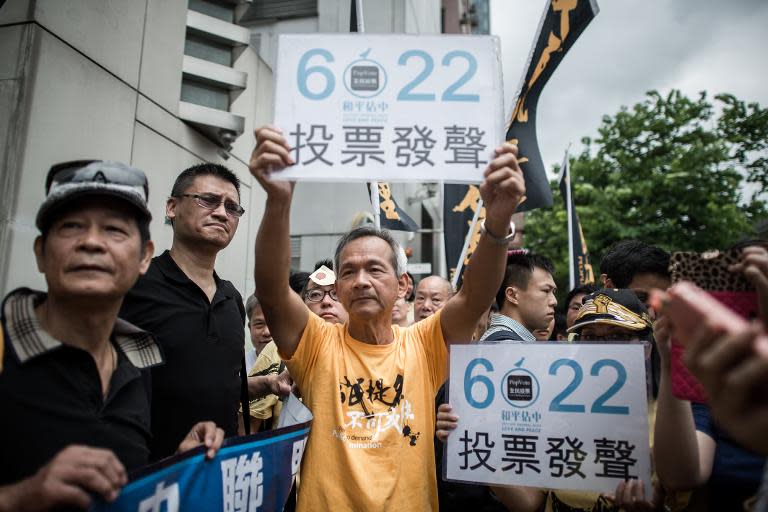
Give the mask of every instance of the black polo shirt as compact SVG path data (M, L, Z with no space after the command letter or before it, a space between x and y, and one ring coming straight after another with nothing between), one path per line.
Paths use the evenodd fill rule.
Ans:
M0 437L6 441L0 443L0 485L10 484L31 476L66 446L76 444L112 450L130 472L148 463L149 457L150 425L150 387L146 368L162 362L161 352L150 335L118 319L112 334L112 340L118 355L117 366L111 378L107 398L103 396L100 377L93 357L84 350L63 344L41 329L33 309L44 300L45 294L20 288L7 296L2 305L2 326L6 340L6 352L3 357L3 371L0 375Z
M181 441L196 422L212 420L230 436L237 435L237 417L241 386L239 374L244 354L244 330L245 314L241 296L230 282L221 279L214 273L217 288L211 303L200 287L190 280L172 259L166 250L162 255L154 258L148 271L125 297L120 316L153 334L163 350L165 365L152 369L152 434L151 458L155 460L173 454Z

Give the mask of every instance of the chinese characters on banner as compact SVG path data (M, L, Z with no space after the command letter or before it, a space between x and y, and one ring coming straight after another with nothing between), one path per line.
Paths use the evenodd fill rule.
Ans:
M498 39L486 36L337 35L280 35L278 47L274 123L284 131L296 165L280 173L279 178L324 181L439 181L463 183L480 183L484 169L504 137L502 91Z
M449 402L460 419L459 424L446 443L445 479L449 480L508 485L519 485L553 489L568 489L613 493L619 482L631 478L640 478L644 481L646 496L651 495L646 366L643 343L627 344L533 344L455 345L450 348Z
M291 394L283 409L281 423L286 415L291 417L283 428L252 435L227 439L213 460L204 460L204 450L200 448L159 462L140 471L122 490L117 500L111 503L98 502L88 510L92 512L258 512L282 511L301 462L311 423L311 413Z

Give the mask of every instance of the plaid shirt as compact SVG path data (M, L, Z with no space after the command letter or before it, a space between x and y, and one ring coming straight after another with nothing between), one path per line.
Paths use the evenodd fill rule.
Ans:
M20 288L8 294L3 304L3 319L8 345L12 347L19 362L23 364L30 359L57 348L63 344L43 329L38 320L34 310L46 297L45 293L24 288ZM163 355L153 336L149 333L117 317L111 337L132 364L140 370L164 363Z
M503 343L535 342L537 341L533 334L521 324L512 318L497 313L493 315L486 331L480 338L479 343L484 344L493 344L502 343L499 341L486 340L490 335L499 332L512 332L517 335L517 339L504 340Z

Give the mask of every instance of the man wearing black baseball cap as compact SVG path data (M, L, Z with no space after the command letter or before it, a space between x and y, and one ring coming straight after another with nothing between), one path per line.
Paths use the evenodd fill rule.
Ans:
M146 464L149 456L150 396L144 370L163 362L163 355L151 335L117 317L124 295L147 269L154 250L149 233L150 212L147 207L148 187L146 176L138 170L116 162L89 160L53 165L46 181L46 196L35 221L41 233L34 242L35 260L47 283L48 293L22 288L15 290L4 299L0 312L6 347L0 379L0 403L2 407L0 462L0 510L45 510L64 507L86 508L94 495L110 501L116 498L130 471ZM204 442L211 458L222 442L223 432L212 423L197 424L178 448L183 451Z

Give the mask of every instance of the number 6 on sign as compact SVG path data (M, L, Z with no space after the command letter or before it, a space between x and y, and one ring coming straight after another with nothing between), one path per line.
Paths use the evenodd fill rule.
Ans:
M494 370L493 366L487 359L481 358L475 358L467 365L464 376L464 391L467 402L474 407L479 409L483 409L489 406L493 401L495 392L493 384L489 377L482 375L478 375L472 376L472 372L476 366L482 366L486 371L491 372ZM475 384L483 385L486 390L485 398L481 401L475 400L472 391Z
M327 50L319 48L315 48L307 51L302 56L297 67L297 81L299 90L302 95L309 99L316 100L321 100L327 98L333 92L335 85L335 78L332 72L326 67L317 65L306 68L310 59L315 56L321 56L328 62L334 62L333 55ZM318 93L313 93L308 86L309 76L315 73L320 73L325 79L325 86L323 90Z

